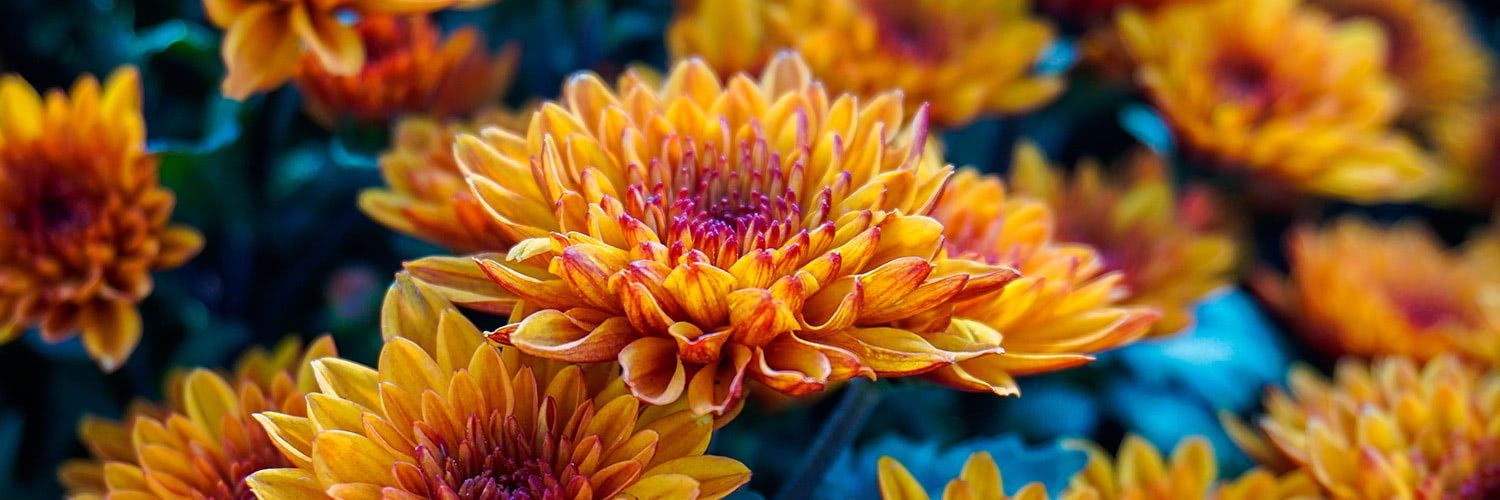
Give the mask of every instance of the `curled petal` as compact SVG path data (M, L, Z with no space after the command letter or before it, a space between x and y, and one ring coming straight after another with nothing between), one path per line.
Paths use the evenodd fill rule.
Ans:
M514 331L509 334L509 342L526 353L567 362L599 362L613 360L627 345L641 336L624 317L610 317L596 324L574 318L562 312L548 309L537 312L523 320Z

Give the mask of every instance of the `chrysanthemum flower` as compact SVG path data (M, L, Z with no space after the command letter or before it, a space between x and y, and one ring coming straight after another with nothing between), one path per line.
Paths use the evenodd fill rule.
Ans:
M1057 240L1088 245L1100 252L1104 269L1123 273L1118 289L1122 291L1121 304L1157 309L1162 315L1152 328L1151 335L1174 334L1192 323L1192 309L1206 295L1230 282L1238 254L1233 239L1219 225L1215 206L1206 191L1191 191L1181 196L1177 195L1160 156L1139 152L1128 161L1128 178L1111 178L1103 174L1098 165L1086 161L1069 178L1048 165L1040 153L1018 155L1013 167L1012 181L1016 194L1046 201L1057 218Z
M470 121L438 120L427 117L410 117L399 120L393 128L390 148L379 157L379 165L385 181L385 187L367 189L360 194L358 204L363 212L387 227L462 254L486 251L504 251L516 242L488 214L472 194L453 155L454 138L460 133L476 133L484 127L495 126L514 129L525 126L527 119L500 112L490 112Z
M227 71L221 90L226 97L243 100L253 94L279 87L294 75L304 54L310 53L319 59L323 67L333 74L354 75L364 68L367 50L354 28L340 19L341 14L350 13L358 16L423 14L450 7L476 7L495 0L203 0L204 8L210 20L225 32L221 52Z
M1484 46L1473 33L1460 5L1449 0L1314 0L1310 3L1339 19L1363 19L1375 22L1385 32L1387 41L1387 67L1405 91L1408 116L1424 119L1436 112L1477 105L1486 97L1494 77L1493 63Z
M1265 400L1267 414L1259 419L1259 433L1231 417L1224 418L1227 429L1245 451L1264 464L1292 469L1316 479L1328 497L1339 499L1374 498L1493 498L1500 493L1500 478L1496 464L1500 462L1500 428L1495 425L1500 416L1500 373L1464 365L1456 357L1440 356L1422 364L1407 358L1388 358L1369 364L1349 359L1339 362L1332 382L1308 367L1294 368L1289 378L1290 394L1274 388Z
M1063 500L1170 499L1263 500L1317 497L1317 485L1304 476L1292 474L1279 478L1264 470L1255 469L1229 482L1220 482L1212 447L1205 438L1195 437L1182 440L1167 459L1149 442L1135 436L1126 436L1117 461L1093 443L1075 442L1070 445L1083 449L1090 456L1087 465L1073 477L1070 484L1058 497ZM1045 500L1050 497L1041 483L1028 483L1011 496L1005 494L1000 469L987 452L979 452L970 457L959 476L948 483L943 491L942 500ZM888 456L880 461L879 479L883 500L929 500L927 492L900 463Z
M1054 241L1056 223L1053 211L1043 200L1016 196L1008 191L1001 179L964 169L955 176L932 216L943 224L949 255L1013 267L1023 275L999 293L958 303L947 332L933 339L939 347L961 350L964 345L973 344L1003 347L1004 352L981 356L938 369L928 377L954 388L995 392L1002 395L1018 393L1012 376L1039 373L1076 366L1092 360L1091 354L1131 342L1147 332L1161 314L1149 308L1121 306L1126 276L1117 270L1109 270L1097 251L1086 244ZM1040 151L1027 143L1016 150L1016 163L1044 163Z
M269 411L255 416L296 467L262 470L247 480L260 499L379 498L430 499L471 498L524 499L654 498L717 499L748 482L751 473L737 460L704 455L715 423L711 416L695 416L683 407L650 407L631 396L617 377L599 384L580 366L543 363L541 368L491 346L474 326L416 282L401 279L387 298L382 325L388 338L376 369L332 357L311 363L322 393L306 397L306 416Z
M303 94L308 113L323 125L331 127L341 119L365 123L384 123L402 114L413 113L442 118L468 113L495 99L513 79L519 54L516 45L508 46L497 55L491 57L481 34L470 28L460 29L440 41L440 30L425 16L369 16L354 26L367 54L364 64L356 74L343 74L330 70L317 55L305 55L295 82Z
M56 343L80 333L87 353L106 371L117 369L137 346L141 333L141 321L135 304L152 291L151 271L176 267L198 253L203 243L202 235L189 227L167 223L176 198L157 182L158 157L146 153L139 76L133 66L116 70L102 87L91 75L80 78L68 94L55 88L42 97L24 80L12 74L0 77L0 195L0 342L10 341L32 327L39 327L44 340Z
M228 499L250 498L250 492L243 479L260 469L291 466L251 415L265 410L304 414L303 394L317 390L310 364L313 359L337 355L331 338L325 336L303 348L294 338L284 341L271 351L254 348L241 357L231 375L203 369L169 375L164 403L136 403L121 422L89 416L80 423L79 434L92 458L67 461L59 470L59 478L72 499L175 499L179 498Z
M1121 13L1117 23L1127 49L1138 65L1137 78L1188 149L1226 167L1243 169L1298 189L1360 201L1409 198L1422 195L1432 181L1433 162L1408 137L1390 130L1391 122L1402 110L1401 91L1385 68L1384 34L1370 22L1332 22L1328 16L1295 0L1254 1L1214 0L1169 6L1149 15L1131 9Z
M1044 20L1032 14L1027 0L988 0L980 2L880 0L763 0L727 2L702 2L685 10L669 27L668 44L675 58L703 57L723 75L756 70L777 50L788 47L802 52L812 70L834 90L869 97L893 88L902 89L914 102L929 102L934 124L956 127L986 113L1018 113L1039 107L1059 95L1066 84L1061 76L1037 74L1036 62L1055 40L1053 30Z
M1291 273L1285 283L1264 274L1256 290L1312 344L1330 354L1367 356L1396 355L1425 359L1445 353L1456 353L1469 358L1491 362L1500 361L1500 304L1493 299L1500 290L1500 275L1478 271L1485 247L1476 247L1467 255L1449 249L1425 228L1411 223L1383 229L1352 218L1345 219L1322 231L1305 226L1294 231L1287 242Z
M952 302L995 291L1017 275L1014 269L942 256L942 225L928 216L950 171L927 145L925 112L905 127L900 93L888 93L866 101L846 94L830 98L797 56L788 54L771 62L759 82L741 74L724 83L700 60L682 61L660 85L627 71L614 91L589 73L573 77L563 91L563 104L545 103L534 116L524 137L497 127L459 138L454 150L478 199L516 243L504 258L478 258L482 272L537 311L493 336L532 355L571 362L619 361L630 389L648 403L665 404L686 396L694 411L722 413L742 396L745 375L787 394L805 394L854 376L892 376L922 373L974 354L935 349L923 336L946 328Z

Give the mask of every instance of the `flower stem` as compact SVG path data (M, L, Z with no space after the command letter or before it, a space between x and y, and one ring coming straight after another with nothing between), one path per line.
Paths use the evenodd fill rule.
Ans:
M822 481L828 470L844 450L850 445L881 398L881 392L874 381L863 379L855 379L846 385L840 400L832 413L824 423L790 480L786 482L774 498L778 500L794 500L806 498Z

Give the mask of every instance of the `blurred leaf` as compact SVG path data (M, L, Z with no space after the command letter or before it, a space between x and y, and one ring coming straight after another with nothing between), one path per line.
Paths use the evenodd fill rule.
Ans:
M1280 381L1289 365L1287 350L1277 331L1248 294L1237 288L1200 303L1196 311L1198 320L1195 326L1170 338L1142 342L1101 356L1105 361L1118 363L1136 380L1147 385L1171 388L1209 408L1243 411L1258 404L1262 387Z
M1141 142L1161 154L1170 156L1175 149L1174 143L1170 129L1158 113L1153 109L1141 104L1132 104L1122 109L1119 116L1119 120L1123 128Z

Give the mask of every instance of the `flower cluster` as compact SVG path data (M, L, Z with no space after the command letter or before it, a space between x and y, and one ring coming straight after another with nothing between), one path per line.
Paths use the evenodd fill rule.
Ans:
M1463 6L1451 0L874 0L685 0L650 18L651 5L453 0L191 0L203 20L169 22L114 54L115 73L42 93L17 74L0 76L0 345L0 372L55 373L13 363L12 350L112 373L107 397L161 376L161 401L135 400L118 419L84 415L76 430L89 456L56 467L69 499L721 499L745 488L782 488L776 499L813 497L836 463L848 489L891 500L1492 498L1500 493L1500 217L1481 222L1500 194L1500 105L1493 101L1493 59ZM1076 460L1031 483L1026 460L988 453L1045 434ZM232 369L158 369L163 360L211 365L291 324L331 334L246 350ZM1014 425L1016 412L1069 421L957 444L942 456L937 443ZM182 95L209 87L203 140L174 137L196 123ZM36 83L83 53L71 44L61 59L16 58ZM309 281L329 281L339 314L306 313ZM154 73L179 61L216 71L198 85ZM1262 399L1243 387L1280 377L1290 352L1309 355ZM872 439L881 418L929 444ZM861 467L841 452L861 439L880 444ZM1215 370L1247 363L1264 366L1249 384ZM211 254L174 274L206 245L202 232L170 221L175 211L209 235ZM195 21L223 30L214 56ZM1255 299L1300 349L1285 349ZM26 408L25 426L60 407ZM0 408L0 436L12 431L10 407ZM321 220L327 206L347 208L347 218ZM95 408L124 398L100 397L71 405ZM327 279L329 262L358 279ZM35 329L44 343L12 341ZM942 486L935 469L960 469ZM813 401L841 390L838 404Z

